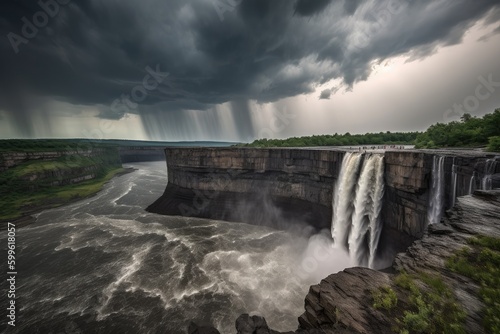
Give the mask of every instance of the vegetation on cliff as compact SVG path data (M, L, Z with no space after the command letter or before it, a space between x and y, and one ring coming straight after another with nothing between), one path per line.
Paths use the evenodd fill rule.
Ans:
M500 109L496 109L493 113L487 114L481 118L472 116L466 113L462 116L460 121L455 121L447 123L438 123L431 126L424 132L418 135L415 141L416 148L460 147L487 146L489 151L500 151Z
M60 151L68 151L87 150L95 148L107 148L116 146L117 145L100 140L101 141L82 139L35 139L37 140L29 139L4 139L0 141L0 152L37 152Z
M487 150L491 152L500 152L500 136L491 136L493 137L489 137L489 141L488 145Z
M487 114L482 118L472 116L466 113L462 116L460 121L453 121L449 123L438 123L431 126L424 132L387 132L360 134L351 135L350 133L329 135L318 135L299 137L294 137L286 139L258 139L251 143L236 145L247 147L306 147L323 146L396 145L406 144L413 145L417 148L473 147L480 146L487 146L487 151L500 152L500 109L496 109L493 113Z
M241 144L238 146L251 147L302 147L325 146L347 146L370 145L392 145L413 144L419 133L417 132L410 132L406 133L402 132L388 132L360 134L351 135L350 133L329 135L317 135L301 137L294 137L282 140L278 139L260 139L248 144Z
M384 286L372 292L373 302L373 307L380 310L390 316L394 322L392 330L401 334L428 333L426 334L439 333L465 334L464 323L466 314L457 301L451 289L440 276L424 273L410 274L404 272L397 275L394 280L394 289L388 286Z
M483 324L487 333L500 333L500 239L486 236L477 236L468 241L470 247L465 247L454 256L447 260L447 267L451 270L474 280L481 286L479 293L482 300L485 305Z
M392 280L391 286L382 286L372 291L372 307L387 315L393 324L392 331L403 334L424 333L466 333L465 322L467 315L463 306L458 302L452 285L445 278L436 272L418 271L410 274L403 271L396 275ZM467 240L467 246L456 252L446 260L446 269L469 278L476 282L480 288L478 294L484 305L484 309L481 313L485 333L500 333L500 238L478 235Z
M41 209L58 206L73 200L89 196L99 191L105 182L118 173L123 172L117 150L109 148L102 154L92 156L70 155L64 155L54 160L29 160L0 173L0 220L11 220L16 219Z

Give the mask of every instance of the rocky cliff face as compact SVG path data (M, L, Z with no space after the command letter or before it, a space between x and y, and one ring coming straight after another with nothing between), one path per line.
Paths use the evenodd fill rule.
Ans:
M165 159L164 148L162 147L149 147L132 146L128 147L120 147L119 152L122 163L133 162L156 161L161 161Z
M165 214L204 217L267 224L278 225L285 221L299 221L306 222L318 228L329 228L331 221L331 206L333 185L338 175L344 152L336 151L297 149L210 148L167 148L168 186L163 196L149 207L148 211Z
M167 148L168 185L163 196L149 207L148 211L164 214L190 216L241 221L262 224L280 225L283 221L300 220L319 228L330 228L332 214L332 197L334 185L338 177L345 152L331 149L302 149L208 148ZM500 163L496 163L495 157L481 152L461 151L405 150L385 152L385 191L382 215L384 226L381 242L388 240L401 240L401 247L407 247L414 239L422 236L427 224L427 214L430 200L430 189L434 156L444 155L444 209L450 208L455 197L467 194L474 189L480 189L488 174L500 173ZM492 179L492 186L500 186L500 180Z
M110 168L116 168L121 166L120 158L116 149L99 149L83 151L25 152L7 152L1 153L3 170L2 173L2 180L7 183L8 187L17 192L30 192L42 189L78 183L96 178L99 175L104 173Z
M491 174L500 174L500 158L493 155L480 152L444 150L440 151L430 150L411 150L409 151L390 151L385 153L385 172L386 186L382 213L385 226L418 238L422 236L427 224L427 217L430 198L430 187L432 176L433 160L435 156L444 156L444 177L444 210L453 207L454 198L469 194L474 190L483 188L483 181ZM500 187L500 180L492 179L490 188Z
M117 156L115 149L97 148L92 148L94 149L82 150L47 151L41 152L0 152L0 172L29 161L51 161L66 157L73 157L73 159L68 159L68 161L72 161L76 157L93 157L100 156L112 158L116 161Z

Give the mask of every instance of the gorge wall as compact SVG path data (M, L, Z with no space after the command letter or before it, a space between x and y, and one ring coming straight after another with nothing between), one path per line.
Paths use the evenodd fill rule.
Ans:
M148 146L123 146L119 148L119 152L122 163L136 162L153 161L160 161L165 159L164 151L164 147Z
M330 227L332 211L331 205L333 185L338 175L344 152L340 151L333 151L293 149L253 149L231 148L167 148L168 186L163 196L149 207L148 211L166 214L243 221L260 224L270 223L279 224L285 220L305 221L317 228Z
M164 147L148 146L122 146L120 147L108 147L104 148L98 147L94 147L87 149L80 149L52 150L28 152L11 152L13 151L0 152L0 172L5 171L26 162L33 161L52 161L64 158L70 156L76 161L78 157L109 157L109 160L116 164L132 162L155 161L160 161L165 159L164 151Z
M3 174L3 178L17 191L33 191L39 188L44 188L78 183L89 180L94 179L108 169L121 167L121 161L117 149L113 148L93 148L93 149L73 151L72 150L50 151L28 152L0 152L0 170Z
M422 236L427 225L429 210L429 204L434 200L431 188L435 158L443 157L442 178L441 182L443 187L442 200L443 210L449 210L455 202L456 197L467 195L478 189L488 190L493 188L500 187L500 181L494 175L500 173L500 158L492 154L486 154L481 152L469 151L435 150L410 150L406 151L391 151L385 152L385 174L386 184L383 211L384 225L418 238Z
M165 148L168 172L168 184L163 196L146 209L156 213L241 221L260 224L273 223L278 225L291 220L304 221L317 228L330 228L332 215L332 200L334 185L338 178L345 151L327 148ZM494 174L500 173L500 165L492 154L475 151L402 150L384 152L385 190L381 215L384 226L382 239L391 237L391 232L417 238L422 236L427 225L429 204L432 200L432 172L435 167L435 157L443 156L442 175L444 187L442 193L443 209L449 209L455 201L455 197L467 194L476 189L482 189L486 179L489 188L500 185Z
M51 161L62 160L70 162L75 162L82 158L100 157L110 162L119 164L120 161L117 150L113 148L91 148L93 149L77 150L64 150L24 152L14 152L12 151L0 152L0 172L4 171L30 161Z

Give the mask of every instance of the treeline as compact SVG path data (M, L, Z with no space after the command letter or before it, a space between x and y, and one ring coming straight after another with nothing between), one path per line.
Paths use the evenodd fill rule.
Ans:
M431 126L424 132L418 135L415 141L415 148L422 148L459 147L473 147L488 146L487 151L500 152L500 109L496 109L493 113L487 114L481 118L472 116L466 113L461 117L460 121L455 121L448 123L438 123Z
M116 145L106 143L105 141L96 141L84 139L5 139L0 141L0 151L5 152L30 152L53 151L70 151L87 150L96 147L112 147Z
M259 139L247 144L240 144L236 146L255 147L304 147L323 146L398 145L413 145L417 148L474 147L482 147L487 146L487 151L500 152L500 107L493 112L482 117L474 117L467 113L462 116L460 121L455 121L448 123L438 123L431 126L424 132L386 132L361 134L351 135L350 133L329 135L318 135L299 137L293 137L285 139Z
M299 137L294 137L282 140L278 139L260 139L248 144L242 144L239 146L254 147L299 147L322 146L347 146L370 145L409 145L413 144L420 132L393 132L387 131L387 132L360 134L351 135L350 133L329 135L318 135Z

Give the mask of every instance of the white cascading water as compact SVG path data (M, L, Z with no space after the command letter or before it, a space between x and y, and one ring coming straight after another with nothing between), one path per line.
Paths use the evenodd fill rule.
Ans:
M379 220L379 215L381 210L384 187L383 172L383 155L370 155L364 162L358 181L356 189L356 194L354 202L354 212L352 218L352 226L348 241L351 258L358 264L365 265L372 267L380 235ZM368 240L368 254L366 254L366 249L365 240Z
M332 235L335 245L340 246L347 247L347 241L350 230L353 210L353 200L359 169L362 159L362 154L358 153L346 152L344 156L341 168L335 189L335 194L333 204Z
M481 181L482 190L491 190L492 188L492 182L491 177L494 173L496 168L496 163L498 162L494 159L489 159L486 161L485 170L485 174Z
M451 180L452 187L451 192L451 207L454 207L456 200L457 183L458 175L456 171L457 167L455 164L455 156L453 159L452 169Z
M432 224L439 223L443 212L444 206L444 156L433 156L432 178L431 193L430 192L428 215L428 224Z
M476 186L475 183L476 182L475 179L476 172L474 170L470 180L468 193L469 195L472 194L475 189Z
M373 269L376 252L381 231L380 216L384 191L384 158L382 154L369 154L365 156L359 153L345 153L335 192L333 207L332 234L335 246L345 247L356 265L368 266Z

